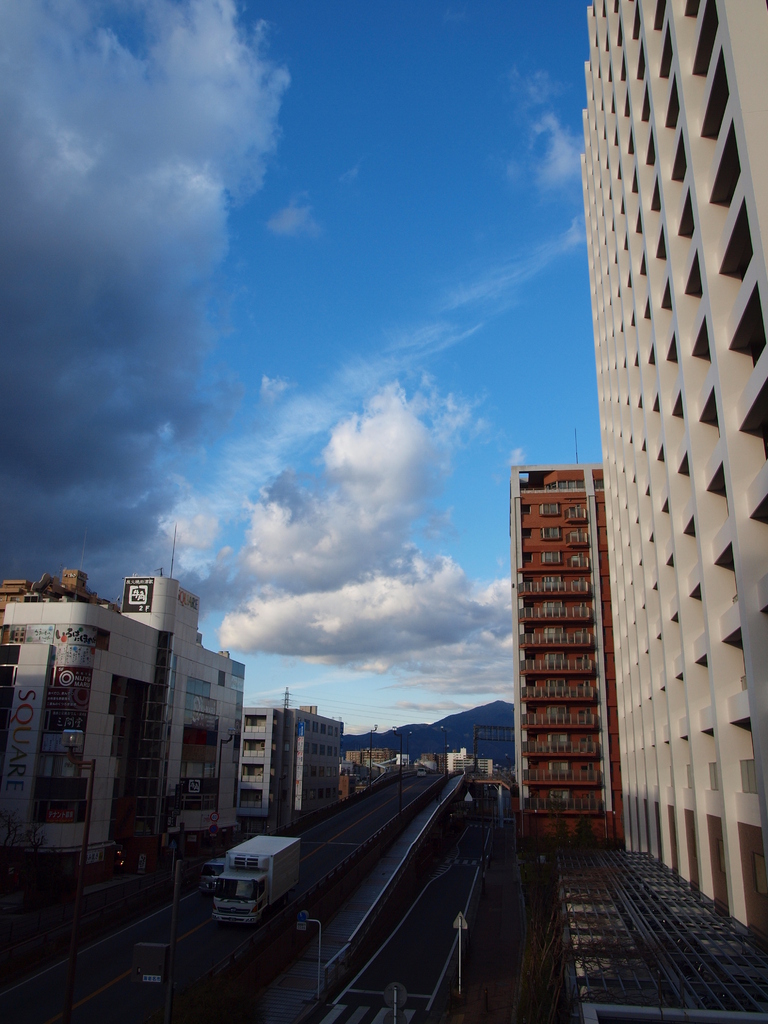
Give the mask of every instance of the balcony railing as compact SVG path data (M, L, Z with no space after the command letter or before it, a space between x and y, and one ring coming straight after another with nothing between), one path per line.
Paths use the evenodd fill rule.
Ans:
M571 530L566 535L566 539L569 544L576 544L583 545L589 543L589 536L586 530Z
M555 671L560 672L564 671L586 673L595 671L595 662L588 658L577 658L575 659L561 659L556 661L544 659L527 659L521 662L520 669L522 673L543 671L550 672Z
M546 769L525 769L523 773L523 782L532 782L550 783L559 782L572 782L578 784L602 784L602 773L598 771L589 771L583 772L570 770L566 771L553 771Z
M521 714L520 719L521 727L540 727L564 725L578 727L595 727L599 725L599 716L589 712L579 712L556 715L544 714Z
M519 609L519 619L581 619L592 620L593 612L590 606L582 604L570 606L561 605L553 608L541 607L526 607Z
M564 631L558 631L550 634L546 633L525 633L520 635L520 642L522 646L535 645L551 646L556 645L571 645L594 646L595 642L594 635L587 631L568 632Z
M562 580L558 581L521 581L518 586L519 593L562 593L566 592L579 593L591 593L591 583L586 580Z
M586 521L588 517L586 508L578 506L565 508L565 519L569 520Z
M522 753L529 754L572 754L580 756L590 755L595 756L599 754L599 745L591 741L561 742L540 742L533 740L522 741Z
M521 698L526 700L533 699L567 699L590 700L598 699L598 692L595 687L587 685L566 686L560 685L528 686L521 686Z
M603 812L604 806L603 801L586 798L558 799L524 798L524 810L547 811L551 813L562 811L584 811Z

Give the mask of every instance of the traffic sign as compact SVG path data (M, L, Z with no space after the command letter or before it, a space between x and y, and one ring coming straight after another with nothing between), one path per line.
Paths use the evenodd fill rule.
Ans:
M210 820L212 823L216 823L219 821L219 817L220 817L218 812L215 811L210 814Z
M455 919L453 923L453 928L456 929L468 930L468 924L466 919L461 911L460 911Z
M209 829L209 833L212 835L216 835L218 831L218 825L214 823L210 825Z
M298 912L297 917L297 921L305 923L308 919L308 910L303 910Z
M307 929L307 925L306 921L297 921L296 927L298 931L306 931Z
M399 1010L403 1008L407 1002L408 994L404 984L397 982L391 982L384 988L383 996L386 1006L391 1007L397 1006Z

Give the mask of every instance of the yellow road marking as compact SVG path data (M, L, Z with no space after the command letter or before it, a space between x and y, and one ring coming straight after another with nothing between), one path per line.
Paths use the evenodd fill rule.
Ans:
M114 985L130 976L132 968L114 978L73 1005L73 1010L78 1008L102 993ZM206 919L179 937L176 942L180 942L211 922L211 919ZM62 1018L62 1013L59 1013L45 1022L45 1024L54 1024Z

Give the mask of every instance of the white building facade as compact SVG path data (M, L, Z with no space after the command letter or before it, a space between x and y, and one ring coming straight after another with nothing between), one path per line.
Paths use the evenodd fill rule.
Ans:
M249 706L244 709L238 807L237 812L241 831L248 834L270 831L288 824L303 814L328 806L338 800L340 751L343 723L317 714L317 706L304 706L297 709Z
M627 845L660 858L742 923L768 938L768 810L768 353L764 345L768 289L764 241L768 234L768 9L762 0L600 0L587 12L591 56L586 68L584 187L603 455L607 477L609 545Z
M89 852L92 880L111 874L111 856L117 844L123 848L127 870L152 870L164 844L186 845L186 853L194 855L214 831L227 833L236 826L237 774L245 667L224 653L204 650L198 628L199 599L166 576L126 578L122 613L104 605L76 601L36 599L7 605L0 648L0 742L5 750L0 781L0 807L15 813L24 826L37 825L45 832L44 852L60 852L71 869L79 853L85 814L86 775L68 761L61 739L63 728L81 729L85 732L83 758L96 760Z

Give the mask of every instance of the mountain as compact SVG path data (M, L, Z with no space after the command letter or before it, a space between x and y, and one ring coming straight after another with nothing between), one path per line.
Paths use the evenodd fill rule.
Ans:
M473 725L499 725L512 726L514 722L514 704L499 700L494 702L446 717L432 724L418 723L402 726L403 750L409 752L412 760L417 759L422 753L443 752L445 739L441 726L447 730L448 751L457 750L464 746L471 755L473 747ZM491 757L498 764L504 765L507 755L514 764L514 743L478 741L478 756ZM373 746L399 750L400 738L392 730L380 731L373 733ZM370 742L370 732L360 734L344 734L342 751L366 749Z

